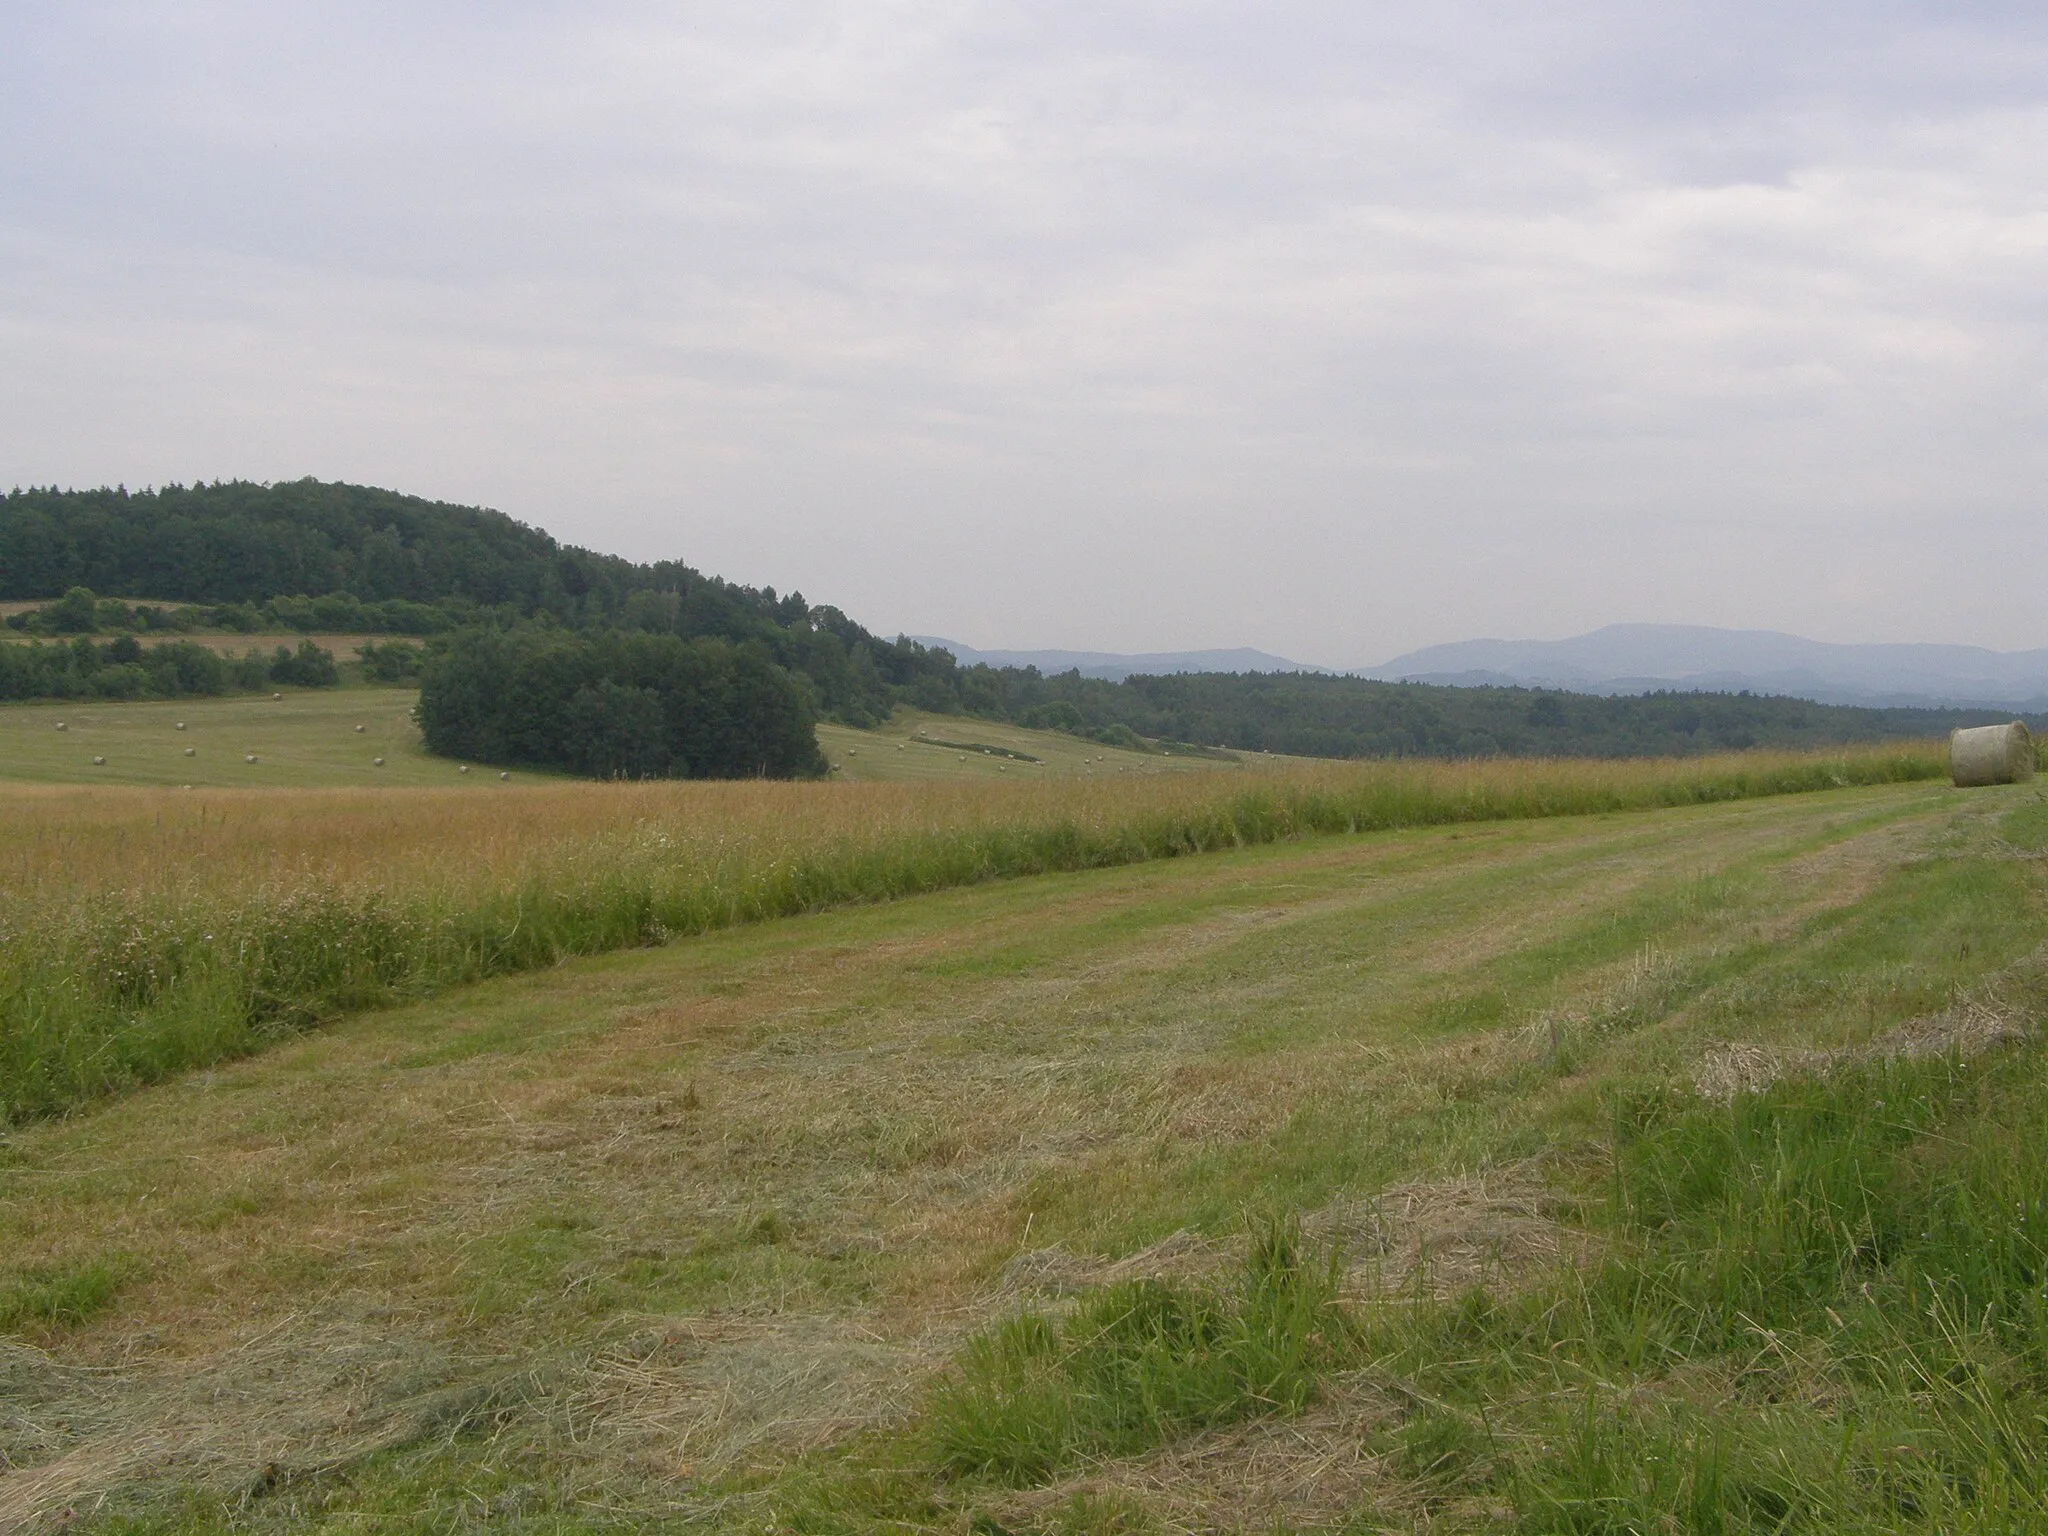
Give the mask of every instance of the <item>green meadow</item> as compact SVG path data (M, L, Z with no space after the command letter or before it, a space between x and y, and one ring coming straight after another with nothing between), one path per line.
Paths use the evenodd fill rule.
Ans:
M161 702L60 702L0 706L0 782L271 788L444 786L486 772L480 764L462 776L459 764L426 755L412 714L418 693L402 688L352 687ZM1128 750L1064 734L901 709L882 727L868 731L824 723L818 735L835 777L857 782L968 782L1128 775L1232 767L1275 768L1305 761L1268 754L1179 755ZM547 781L557 774L513 768L512 781Z
M59 702L0 706L0 782L172 786L257 789L447 785L482 773L459 774L458 765L426 755L411 716L417 693L401 689L354 687L161 702ZM544 777L521 770L518 778Z
M1317 832L794 912L399 1000L8 1132L0 1167L0 1525L132 1532L386 1530L1778 1532L2039 1530L2047 1524L2048 1061L2039 1048L2048 802L2031 786L1964 792L1921 780L1632 809ZM1190 777L1113 786L1135 797L1241 783ZM818 785L788 791L860 798L892 787Z

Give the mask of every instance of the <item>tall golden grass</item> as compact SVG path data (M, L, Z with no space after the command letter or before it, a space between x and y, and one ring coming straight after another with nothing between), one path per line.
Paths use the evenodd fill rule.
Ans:
M1383 763L1096 782L946 785L730 783L550 784L489 793L369 790L239 791L35 787L0 790L0 1119L43 1114L241 1050L340 1013L495 974L753 920L1026 874L1120 864L1311 834L1648 808L1935 777L1946 771L1940 746L1913 744L1820 753L1757 753L1684 760Z

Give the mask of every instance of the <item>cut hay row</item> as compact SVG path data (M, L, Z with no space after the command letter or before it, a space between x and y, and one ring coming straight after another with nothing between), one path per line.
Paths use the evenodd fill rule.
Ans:
M1345 765L1243 779L1201 775L1133 782L986 786L784 784L548 785L477 798L448 793L9 790L0 865L0 1121L61 1112L98 1096L248 1050L343 1013L486 977L749 922L1026 875L1104 867L1311 835L1666 807L1943 776L1947 766L1939 746L1907 745L1820 754L1765 753L1680 761Z

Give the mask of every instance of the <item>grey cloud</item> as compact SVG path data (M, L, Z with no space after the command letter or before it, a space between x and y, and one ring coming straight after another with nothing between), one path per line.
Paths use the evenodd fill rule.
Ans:
M1567 633L1611 620L1673 618L1871 637L2042 644L2012 593L2048 548L2040 519L2048 24L2020 6L899 5L80 7L35 10L0 52L0 293L0 467L23 482L328 473L494 503L570 538L797 586L879 623L998 645L1237 645L1358 662L1469 633Z

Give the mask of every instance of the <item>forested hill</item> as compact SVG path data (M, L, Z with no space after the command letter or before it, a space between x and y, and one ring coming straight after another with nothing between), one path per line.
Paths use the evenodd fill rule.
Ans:
M0 499L0 600L55 599L72 591L210 605L203 613L169 614L74 595L41 614L7 622L32 633L79 636L63 656L28 657L50 670L95 662L93 630L189 626L418 633L569 630L590 637L594 650L550 642L544 633L510 648L448 643L443 651L443 683L459 682L450 668L571 655L602 670L616 661L638 679L630 686L674 703L716 672L720 686L765 698L772 692L740 652L801 682L784 707L857 725L877 721L897 704L1043 726L1136 745L1139 738L1318 756L1682 755L1752 746L1802 746L1944 734L1950 727L2005 718L1982 710L1873 709L1742 694L1664 693L1607 698L1514 687L1457 688L1304 674L1141 676L1118 683L1030 668L959 666L951 654L902 639L882 640L834 608L731 583L674 562L642 564L562 544L498 512L423 500L379 489L306 480L268 486L243 481L139 492L20 490ZM489 716L490 689L447 695L464 698L462 730L513 731ZM698 647L687 652L601 642L608 632L671 638ZM85 692L120 668L71 680ZM636 695L628 703L653 719L651 702Z
M75 587L110 596L268 608L267 619L294 627L429 633L480 623L500 628L534 618L582 631L610 628L758 645L780 666L807 677L819 712L852 724L867 724L908 696L939 710L959 705L953 658L906 642L884 642L835 609L724 581L674 561L644 564L571 546L494 510L429 501L387 490L308 479L285 483L220 482L144 490L16 490L0 501L0 600L52 599ZM228 614L231 627L251 627L254 614Z
M1011 712L1026 723L1090 730L1108 725L1158 740L1328 757L1680 756L1765 746L1791 748L1942 736L1958 725L1989 724L2012 717L1993 711L1849 707L1759 695L1662 692L1636 696L1593 696L1515 687L1466 687L1374 681L1327 675L1278 673L1242 675L1196 674L1131 678L1116 684L1069 675L1010 684L1015 697L1049 700Z
M634 593L675 592L720 607L712 594L786 624L792 605L778 603L774 594L729 585L673 561L646 565L570 546L494 510L431 501L375 488L307 480L285 483L222 482L146 490L16 490L0 502L0 600L51 599L76 586L104 595L214 603L260 603L277 596L347 592L368 603L397 598L430 605L448 598L531 616L544 610L570 626L618 618Z

